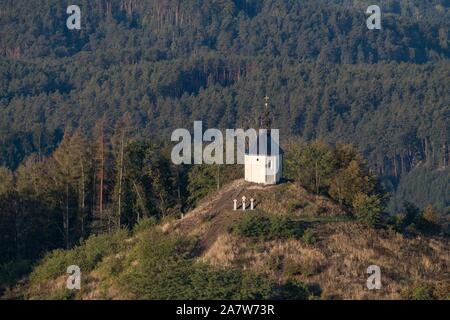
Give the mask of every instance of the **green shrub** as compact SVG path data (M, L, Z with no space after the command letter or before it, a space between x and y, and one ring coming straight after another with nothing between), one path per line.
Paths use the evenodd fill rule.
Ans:
M156 225L157 223L156 218L152 217L147 217L145 218L140 220L140 222L134 226L134 234L137 234L146 230L150 229Z
M21 260L17 261L11 261L0 265L0 295L3 290L7 287L14 285L20 278L30 272L31 266L31 262L27 260Z
M237 294L232 298L240 300L270 299L273 298L273 292L276 285L267 280L266 278L261 276L252 274L248 272L241 273L240 285L240 289Z
M442 281L434 283L421 283L412 288L405 290L402 294L403 299L410 300L450 300L450 283L447 279L446 281Z
M289 281L277 288L276 294L272 297L273 299L288 300L308 300L311 294L310 291L306 285L302 283L295 281Z
M180 300L191 299L242 299L303 298L307 297L306 289L302 285L290 283L284 285L280 285L261 275L238 269L217 268L197 261L198 243L196 239L185 237L175 234L166 234L157 228L147 228L136 239L132 250L120 255L114 253L122 253L126 250L125 245L126 232L120 232L116 234L93 237L87 240L83 245L68 251L56 250L46 256L33 272L30 278L32 290L28 291L31 297L46 299L76 299L81 297L79 292L74 293L62 288L45 289L39 284L53 284L48 280L54 280L65 274L67 266L73 264L79 265L83 272L89 271L95 268L101 275L104 284L113 281L124 296L139 299L176 299ZM283 228L284 224L275 224L274 229Z
M106 234L95 236L89 238L80 246L74 249L78 253L77 256L79 259L78 263L72 263L79 266L82 270L87 271L94 269L97 264L102 261L102 259L108 256L126 249L125 240L128 236L128 232L125 230L121 230L112 234Z
M300 236L301 230L296 222L288 218L282 217L270 217L270 222L269 239L281 239L294 238Z
M102 261L96 269L99 273L100 274L106 278L107 277L114 277L124 271L126 266L123 262L124 259L122 255L117 255L119 256L111 256L106 259L102 260Z
M139 241L133 251L129 254L127 263L130 267L132 261L140 261L135 267L129 268L119 276L119 282L122 289L138 299L173 299L184 300L197 299L201 300L208 299L262 299L280 298L284 296L305 298L306 294L302 291L303 287L299 286L281 286L260 275L238 269L217 268L212 266L197 262L195 254L198 243L193 239L171 234L167 235L155 229L145 234Z
M399 213L389 219L389 223L399 232L403 232L411 234L416 234L420 233L424 234L433 235L438 234L446 230L438 223L438 214L435 210L431 205L427 206L422 212L413 204L408 202L404 202L403 209L404 213Z
M65 251L60 249L50 252L43 258L30 275L30 280L31 284L46 281L53 280L62 275L66 274L67 266L74 265L80 266L81 272L88 272L95 268L102 259L110 255L125 249L125 240L128 235L127 231L122 230L115 233L95 236L90 237L82 244L70 250Z
M295 238L301 236L302 232L302 227L296 222L286 217L268 216L264 214L252 213L247 215L237 223L234 230L239 235L245 237L250 237L261 238L269 240L276 239L280 239Z
M188 299L233 299L231 300L267 299L271 298L272 291L274 286L272 282L258 275L236 269L229 269L215 268L202 264L194 264L190 279L192 287L188 291Z
M403 297L408 300L432 300L434 299L433 294L433 288L431 285L427 284L422 284L414 288L403 293Z
M357 193L353 199L353 205L354 211L358 220L365 225L369 227L373 227L379 221L382 211L382 203L380 197L376 195L371 196L363 193Z
M246 237L260 237L269 233L271 220L267 217L254 214L247 215L241 220L237 223L236 227L236 231L238 235Z
M311 229L306 229L303 234L302 236L302 240L304 244L309 245L313 245L316 243L316 239L314 236L314 231Z
M74 265L76 261L80 261L76 257L76 251L74 250L65 251L61 249L57 249L47 254L34 269L30 276L30 283L34 284L39 282L53 280L62 275L66 273L67 267L71 265Z
M196 262L194 252L197 244L194 239L173 235L166 235L157 230L151 230L141 238L128 258L129 263L136 260L140 263L121 275L119 282L122 288L136 297L143 299L262 299L269 298L272 288L272 283L261 277L237 270L231 270L216 268Z

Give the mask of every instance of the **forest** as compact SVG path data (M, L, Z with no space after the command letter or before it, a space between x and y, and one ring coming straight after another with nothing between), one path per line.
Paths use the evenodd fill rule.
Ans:
M205 127L222 129L256 127L263 110L263 97L269 95L273 127L279 128L283 146L288 153L286 178L297 181L311 192L326 195L352 210L367 205L375 207L371 214L425 213L448 217L450 204L450 86L450 4L444 0L379 0L382 11L382 30L368 30L366 25L368 1L318 0L121 0L77 1L82 13L82 27L80 31L66 29L66 4L48 0L0 0L0 262L6 271L13 260L18 273L48 250L72 247L93 234L112 232L123 227L131 228L145 217L179 216L212 191L242 175L242 168L235 166L174 166L170 161L170 133L177 128L191 128L194 121L203 121ZM328 162L344 144L350 154L322 168L323 177L319 182L311 156ZM365 194L356 201L350 196L355 189Z

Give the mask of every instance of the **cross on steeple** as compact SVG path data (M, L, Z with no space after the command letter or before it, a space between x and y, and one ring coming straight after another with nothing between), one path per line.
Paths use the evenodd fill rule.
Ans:
M269 97L266 95L264 99L265 99L264 110L262 115L260 119L260 126L262 129L266 129L270 130L271 124L270 114L269 107Z

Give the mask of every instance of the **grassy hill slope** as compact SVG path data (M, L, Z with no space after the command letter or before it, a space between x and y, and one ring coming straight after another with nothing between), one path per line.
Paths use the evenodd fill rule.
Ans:
M46 256L22 284L8 291L5 297L40 299L72 298L81 299L252 299L278 298L285 299L400 299L449 299L449 242L446 238L417 236L408 237L386 228L370 229L362 226L340 206L327 198L310 194L295 184L287 183L276 186L263 187L236 180L199 204L196 208L181 219L166 221L156 224L150 220L144 220L131 234L126 231L89 238L84 244L69 251L56 251ZM82 286L80 291L65 290L67 276L66 267L73 264L79 265L82 271ZM382 290L369 291L366 287L366 268L375 264L382 268ZM233 200L243 197L256 199L256 211L233 211Z

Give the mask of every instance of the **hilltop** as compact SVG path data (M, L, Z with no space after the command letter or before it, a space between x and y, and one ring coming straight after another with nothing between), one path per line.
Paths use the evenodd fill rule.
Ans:
M84 133L95 136L103 121L108 130L123 127L121 116L129 114L129 137L148 139L161 146L170 143L171 132L177 128L190 128L193 121L202 120L211 128L228 129L257 125L263 96L270 95L274 129L279 127L282 137L299 137L307 141L322 138L331 143L340 141L354 144L363 153L390 191L399 190L389 208L394 214L406 199L422 208L431 203L442 211L448 211L450 195L444 191L450 172L448 119L450 46L448 42L450 6L447 0L380 0L376 3L382 8L382 31L366 29L366 12L371 1L335 0L122 0L76 1L81 8L82 22L81 31L69 31L66 26L68 4L47 0L18 0L3 2L0 12L0 165L15 170L34 154L48 156L57 149L66 130L79 127Z
M287 182L280 185L264 187L236 180L200 202L198 206L180 219L165 221L158 224L146 219L130 234L125 231L91 238L82 245L69 251L59 250L50 254L39 263L26 281L7 293L7 297L44 298L115 299L175 298L179 299L232 298L277 298L372 299L427 298L448 299L449 285L448 267L450 262L448 238L403 235L387 228L368 228L361 225L342 207L327 197L312 195L296 184ZM69 264L78 264L82 270L82 288L79 292L65 290L66 269ZM376 264L382 269L382 290L369 291L366 287L366 267ZM256 199L255 211L233 210L232 200L244 197Z
M81 30L67 30L67 3L50 0L13 0L0 4L0 296L26 274L25 282L5 295L35 298L227 298L361 298L370 297L445 298L448 257L445 235L450 233L450 149L449 112L450 4L448 0L378 0L382 13L382 30L369 30L366 26L368 1L340 0L78 0L82 18ZM283 159L284 177L291 182L266 189L236 181L244 175L240 165L176 165L171 160L172 132L201 120L208 129L257 128L264 108L263 96L270 97L271 128L280 130L280 143L287 156ZM369 262L381 265L385 281L381 292L367 292L364 287L365 271ZM73 264L81 266L84 284L80 292L65 291L66 267ZM256 212L231 211L232 200L243 196L256 198Z

